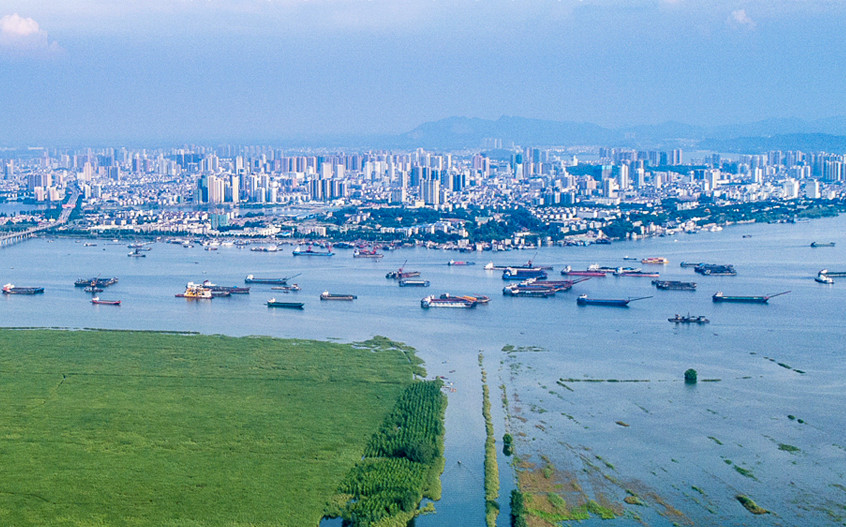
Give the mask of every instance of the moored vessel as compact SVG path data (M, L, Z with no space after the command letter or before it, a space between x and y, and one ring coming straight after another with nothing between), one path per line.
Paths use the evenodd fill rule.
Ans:
M289 279L294 277L256 277L251 274L245 277L245 283L259 284L280 285L286 285Z
M833 284L834 282L832 275L830 275L827 269L822 269L815 278L818 283L829 284ZM834 273L833 276L842 276L846 275L846 273Z
M628 307L629 302L650 298L651 296L621 299L607 299L589 298L586 294L582 294L577 299L577 304L582 306L589 305L612 307Z
M208 280L203 280L202 286L210 289L213 293L218 292L222 292L230 294L249 294L250 290L250 287L226 286L218 285L213 283Z
M44 294L44 287L21 287L8 283L2 287L2 294L14 294L27 295Z
M274 298L270 298L266 303L267 307L281 308L298 309L303 309L304 303L300 302L294 302L278 301Z
M429 287L431 283L427 280L412 278L405 278L399 280L399 287Z
M533 297L546 298L554 296L556 293L555 289L548 287L524 284L513 284L502 288L503 295L519 297Z
M728 264L718 264L700 263L694 267L694 271L705 276L736 276L736 271L732 265Z
M107 278L94 277L89 279L84 279L80 278L74 282L74 287L85 287L89 286L100 287L106 287L114 284L118 282L118 278L115 277Z
M669 260L664 257L649 257L641 259L641 264L668 264Z
M600 269L598 265L590 265L587 269L583 270L574 270L569 266L567 266L559 272L564 276L575 276L598 277L606 277L607 272Z
M111 300L101 299L98 297L94 297L91 299L91 303L97 305L107 305L118 306L121 304L121 300Z
M211 290L200 285L189 282L184 293L174 295L179 298L194 299L212 299L213 295Z
M614 276L627 277L645 277L656 278L660 277L660 273L651 271L644 271L639 269L631 270L625 270L621 268L613 272Z
M309 245L306 249L302 250L299 246L292 251L293 256L319 256L324 257L335 256L331 249L331 246L324 251L314 249L313 245Z
M479 295L452 295L448 293L444 293L440 295L440 299L460 299L474 302L478 304L487 304L490 300L489 296Z
M503 271L510 268L513 269L532 269L553 270L553 266L545 265L537 265L533 263L533 260L528 260L525 264L511 265L496 265L492 262L490 262L484 266L484 270L501 270Z
M356 258L381 259L384 255L378 252L373 248L368 249L364 248L356 248L353 252L353 257Z
M292 292L296 292L301 290L301 287L297 284L290 284L292 285L280 286L275 286L270 288L273 290L280 290L286 292L284 293Z
M347 294L335 294L325 291L320 294L320 300L330 300L351 301L357 299L357 295Z
M450 297L444 298L442 294L441 298L431 295L421 299L421 308L439 307L448 308L472 308L476 307L477 303L476 301L466 299L458 297Z
M679 323L692 324L692 323L699 324L703 324L711 322L706 317L701 315L695 316L690 315L682 316L676 313L675 316L667 319L669 322L679 324Z
M657 289L662 290L674 290L695 291L697 286L696 282L675 281L667 280L653 280L652 285L656 286Z
M538 268L524 268L507 268L502 272L502 280L524 280L533 278L538 279L544 279L548 276L545 270Z
M268 246L258 246L252 247L251 246L250 251L257 252L278 252L279 250L278 246L274 245L270 245Z
M395 271L389 272L385 275L387 279L394 279L399 280L418 277L420 276L420 271L408 271L403 268L407 262L407 259L400 268Z
M768 302L771 298L789 293L791 291L786 291L774 294L761 296L748 296L726 295L721 291L719 291L712 296L712 302L752 303L756 303L763 304Z

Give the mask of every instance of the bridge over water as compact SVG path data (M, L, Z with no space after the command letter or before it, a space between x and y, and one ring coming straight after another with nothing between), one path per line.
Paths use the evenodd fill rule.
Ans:
M76 205L80 195L79 190L74 190L69 201L62 206L63 210L57 220L38 226L27 229L23 231L6 233L0 236L0 248L18 243L34 236L38 233L52 229L67 223L72 212Z

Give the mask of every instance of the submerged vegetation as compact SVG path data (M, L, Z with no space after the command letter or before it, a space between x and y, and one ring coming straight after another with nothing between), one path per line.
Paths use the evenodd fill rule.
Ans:
M505 433L503 436L503 454L506 456L511 456L513 453L513 436L509 433Z
M602 492L592 497L588 496L578 481L575 474L565 474L558 471L547 458L542 456L544 464L540 467L525 462L518 465L518 484L520 501L519 514L514 513L514 497L512 493L512 518L523 516L527 525L540 526L555 526L566 521L587 520L594 516L604 519L613 519L622 514L622 504L612 504ZM589 463L586 468L592 469Z
M28 330L0 330L0 417L3 423L3 491L0 495L3 525L130 525L141 527L168 525L199 525L217 527L248 524L255 527L317 525L326 502L364 452L368 440L409 384L417 365L404 346L385 340L354 345L260 337L234 338L215 335L186 335L143 332Z
M417 515L428 510L418 510L422 498L440 499L440 475L444 468L443 447L443 422L447 397L441 392L442 381L417 381L406 388L377 433L372 436L364 452L364 458L347 474L325 511L327 516L343 518L345 522L358 527L375 525L386 526L404 526Z
M684 379L686 384L697 384L697 374L696 370L691 368L684 372Z
M750 498L744 495L737 495L736 498L747 510L753 514L757 515L768 514L769 511L759 506Z
M527 514L525 506L525 502L523 494L519 490L515 489L511 492L510 502L511 516L511 527L527 527Z

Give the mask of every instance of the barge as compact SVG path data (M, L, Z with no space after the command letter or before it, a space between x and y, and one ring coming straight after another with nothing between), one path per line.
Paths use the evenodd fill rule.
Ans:
M761 296L742 296L726 295L721 291L720 291L712 295L712 302L719 302L742 303L754 303L763 304L768 303L769 299L778 296L790 293L790 291L786 291L774 294Z

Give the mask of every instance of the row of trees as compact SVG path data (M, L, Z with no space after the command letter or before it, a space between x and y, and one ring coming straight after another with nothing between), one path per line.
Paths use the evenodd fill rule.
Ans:
M438 499L440 493L438 479L443 466L443 443L446 397L441 390L443 385L440 380L417 382L407 387L366 448L364 458L350 471L341 485L333 505L327 507L326 516L341 517L352 526L361 527L376 525L404 525L417 514L417 509L423 498Z

